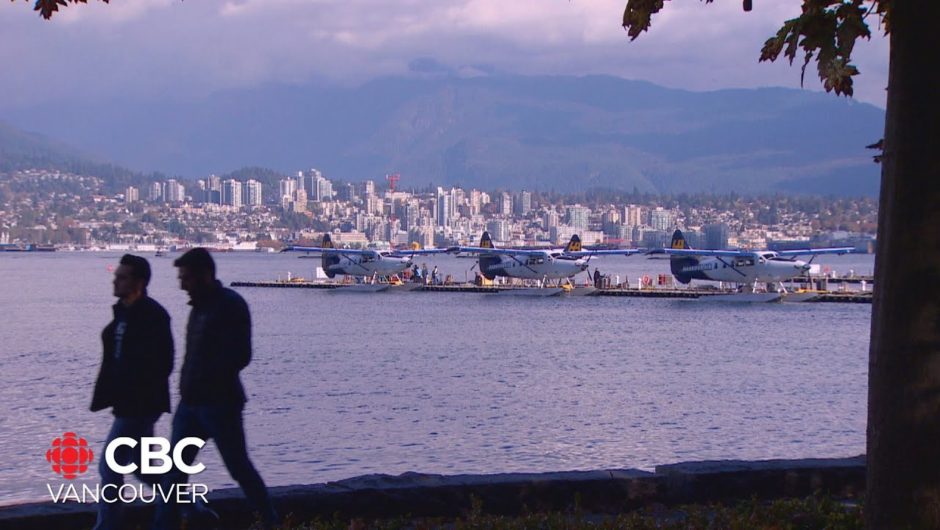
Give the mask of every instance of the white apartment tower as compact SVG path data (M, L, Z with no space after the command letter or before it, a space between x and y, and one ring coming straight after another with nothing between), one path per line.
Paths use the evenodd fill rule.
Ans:
M171 179L167 181L165 198L167 202L176 203L182 203L185 198L185 187L175 179Z
M263 204L262 193L262 182L253 179L249 179L245 184L243 191L244 194L243 199L243 203L247 206L260 206Z
M242 198L243 198L242 185L240 181L233 179L228 179L223 184L223 204L231 207L239 208L243 205Z

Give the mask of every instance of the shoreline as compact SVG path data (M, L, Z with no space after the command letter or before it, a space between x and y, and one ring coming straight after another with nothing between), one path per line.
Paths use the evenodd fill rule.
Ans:
M270 495L282 517L291 514L293 521L338 517L374 519L400 517L453 517L469 512L476 503L486 514L513 515L525 512L549 512L576 509L599 513L623 513L653 504L672 505L699 503L720 503L753 498L764 500L808 496L819 493L844 498L857 498L865 491L865 455L855 457L756 461L728 460L684 462L657 466L653 472L629 469L471 475L444 475L407 472L396 476L380 474L365 475L328 483L270 487ZM74 503L55 504L49 501L0 506L0 527L11 530L91 528L95 519L95 505ZM226 528L246 528L253 520L239 488L213 490L208 496L210 504L221 516L220 525ZM128 523L149 524L153 507L139 502L129 505Z

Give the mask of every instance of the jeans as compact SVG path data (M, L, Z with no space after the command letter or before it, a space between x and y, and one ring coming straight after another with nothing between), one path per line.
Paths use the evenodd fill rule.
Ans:
M238 483L252 508L258 511L266 524L275 524L277 517L263 480L248 457L243 425L241 405L189 405L180 403L174 415L171 446L175 447L180 440L187 437L195 437L205 440L214 439L223 462L233 479ZM178 527L179 512L176 504L158 502L154 525L155 529L164 530ZM165 485L188 482L186 474L175 468L162 479ZM183 459L189 465L195 462L198 450L195 446L188 446L183 453Z
M105 445L105 449L110 442L119 437L128 437L139 441L143 437L153 436L153 427L160 415L149 416L115 417ZM119 502L109 503L100 500L97 506L98 510L97 522L92 530L116 530L121 528L123 503ZM114 460L121 465L126 465L132 462L137 463L138 467L134 474L143 483L153 485L157 477L153 475L142 475L140 471L140 455L139 448L133 448L123 445L115 449ZM112 483L117 488L124 484L124 476L110 469L106 461L104 448L99 455L99 471L101 478L101 487Z

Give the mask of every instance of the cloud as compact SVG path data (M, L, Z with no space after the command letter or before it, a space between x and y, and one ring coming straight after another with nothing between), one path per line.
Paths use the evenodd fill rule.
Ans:
M743 13L739 2L671 2L653 21L653 30L631 43L619 24L625 0L306 0L135 0L67 7L50 22L39 21L27 3L17 3L0 8L0 31L12 45L0 50L0 59L11 74L0 77L0 90L9 95L0 105L10 107L61 97L86 98L127 98L200 97L219 90L265 83L302 83L316 78L354 84L384 75L413 75L416 62L464 75L486 75L492 71L526 74L609 74L694 90L775 85L799 86L799 69L782 64L757 64L759 48L784 20L799 13L800 0L759 1L751 13ZM857 63L864 72L856 80L859 99L883 105L887 70L887 42L878 37L859 46ZM807 75L807 88L818 89L814 76Z

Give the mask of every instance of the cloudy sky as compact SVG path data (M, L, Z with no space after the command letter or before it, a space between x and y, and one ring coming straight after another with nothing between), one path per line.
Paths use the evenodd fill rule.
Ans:
M691 90L767 86L800 87L800 67L756 62L762 44L784 20L798 15L801 0L756 0L753 12L743 13L740 0L719 0L709 6L698 0L673 0L653 22L652 31L631 43L620 25L625 0L124 0L69 7L48 22L38 18L30 0L0 3L0 31L5 46L0 47L2 110L63 98L112 99L188 98L205 96L223 89L269 83L301 83L321 81L355 84L384 75L407 75L419 65L441 65L463 76L484 75L489 72L524 74L608 74ZM857 46L856 98L883 107L887 73L887 41L875 27L876 37ZM806 75L806 89L820 90L814 68Z

